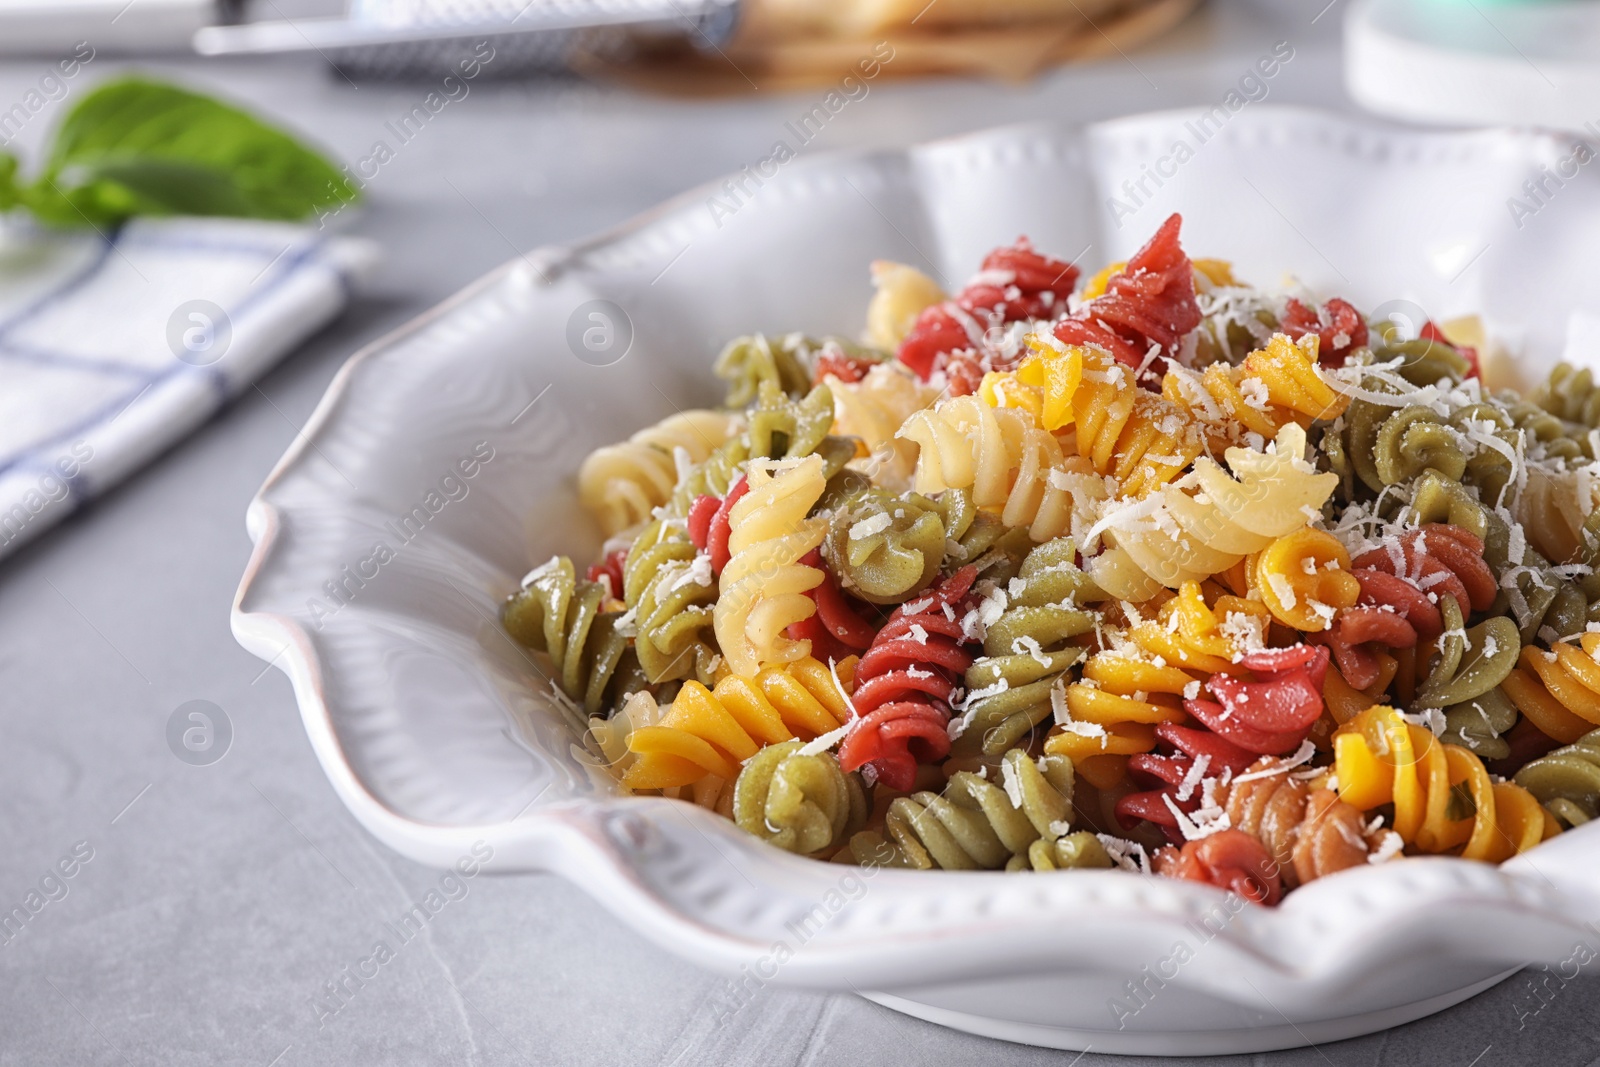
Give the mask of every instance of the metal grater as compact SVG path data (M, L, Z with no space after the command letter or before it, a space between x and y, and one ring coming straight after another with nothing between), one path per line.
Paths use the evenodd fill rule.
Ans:
M616 58L646 42L685 41L700 49L719 49L731 36L738 20L740 0L352 0L347 17L273 21L206 27L195 33L193 44L201 55L317 52L348 76L381 79L426 76L457 70L487 41L494 49L493 73L563 72L575 50Z

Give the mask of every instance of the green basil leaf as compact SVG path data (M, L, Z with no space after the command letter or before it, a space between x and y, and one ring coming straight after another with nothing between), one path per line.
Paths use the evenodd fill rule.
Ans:
M16 158L8 153L0 152L0 213L9 210L21 202L21 193L15 182L18 165Z
M105 83L78 102L57 132L42 175L23 195L27 206L46 221L64 224L114 224L133 215L218 215L294 220L359 198L356 188L324 156L287 134L234 107L190 91L134 76Z

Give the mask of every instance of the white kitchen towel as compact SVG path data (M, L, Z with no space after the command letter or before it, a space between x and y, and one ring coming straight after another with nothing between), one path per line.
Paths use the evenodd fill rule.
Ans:
M24 222L0 222L0 556L8 553L159 453L256 380L266 369L343 310L353 285L376 263L376 249L366 241L332 237L312 227L254 221L188 218L132 221L113 234L41 230Z

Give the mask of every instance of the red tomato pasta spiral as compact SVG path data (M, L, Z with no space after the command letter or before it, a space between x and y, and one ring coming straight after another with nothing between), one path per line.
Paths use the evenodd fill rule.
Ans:
M1261 840L1243 831L1228 829L1209 836L1184 843L1181 849L1165 849L1158 853L1154 864L1156 873L1168 877L1204 882L1235 893L1255 903L1266 905L1276 904L1283 894L1280 869Z
M1118 361L1136 369L1143 366L1153 345L1164 354L1174 354L1184 335L1199 325L1202 317L1196 298L1192 263L1178 242L1182 218L1176 213L1168 218L1150 241L1131 258L1124 269L1109 279L1104 293L1055 326L1055 337L1065 344L1093 346L1110 352ZM1167 362L1157 357L1147 369L1154 374L1154 388L1158 390Z
M1377 680L1380 669L1377 652L1384 648L1403 649L1433 643L1443 631L1443 618L1438 604L1443 595L1450 594L1464 610L1483 611L1493 604L1499 584L1483 556L1483 542L1469 531L1449 524L1427 524L1409 535L1358 555L1352 562L1352 573L1362 587L1356 605L1340 611L1329 631L1309 638L1330 648L1344 678L1354 688L1363 689Z
M1369 338L1368 326L1358 311L1349 303L1339 298L1331 298L1319 309L1309 307L1290 296L1280 322L1281 330L1296 342L1310 333L1318 336L1319 365L1342 367L1353 350L1367 345Z
M1079 272L1076 266L1036 252L1026 238L1020 238L1014 246L994 250L984 259L980 273L952 300L924 309L899 348L898 358L925 380L945 365L953 352L982 351L984 331L990 326L1029 319L1050 318L1065 310ZM973 393L984 369L1010 369L1005 367L969 368L951 377L966 384L959 391L952 389L952 396ZM978 364L978 356L962 362Z
M1284 755L1300 747L1323 710L1322 687L1328 663L1327 649L1301 644L1290 648L1261 650L1244 655L1240 661L1254 676L1253 680L1219 672L1205 684L1216 700L1186 699L1183 708L1206 729L1163 724L1156 728L1157 737L1177 752L1136 755L1129 759L1128 770L1137 778L1157 787L1122 798L1115 811L1124 820L1144 819L1164 828L1170 835L1181 828L1180 813L1189 814L1218 799L1204 794L1203 780L1242 773L1259 755Z
M964 647L962 622L967 594L976 576L976 568L968 564L925 595L896 609L857 664L852 702L859 717L838 751L841 767L848 772L871 764L878 780L892 790L907 791L914 785L917 763L942 760L949 752L950 701L974 655Z
M864 613L867 609L844 593L837 578L823 560L820 550L814 549L801 560L802 564L821 570L825 578L821 584L806 593L816 604L816 614L801 622L790 626L788 637L811 640L812 655L823 662L838 662L851 655L859 654L869 648L875 635L875 624L869 621Z

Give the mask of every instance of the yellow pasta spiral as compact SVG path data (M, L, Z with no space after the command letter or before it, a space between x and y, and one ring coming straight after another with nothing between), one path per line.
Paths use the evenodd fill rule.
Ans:
M1266 385L1269 404L1278 406L1297 420L1322 421L1334 419L1349 406L1349 397L1331 387L1318 371L1319 337L1313 333L1294 341L1280 332L1271 338L1266 347L1247 356L1242 366L1245 377L1255 377Z
M1238 672L1235 659L1254 645L1264 641L1270 619L1268 610L1261 602L1227 594L1216 596L1214 605L1207 605L1200 584L1191 581L1183 583L1177 595L1162 605L1155 620L1136 623L1130 630L1130 638L1147 654L1206 675Z
M1559 641L1546 651L1531 645L1524 647L1518 664L1501 684L1500 688L1522 714L1547 736L1565 744L1573 743L1600 723L1600 647L1600 633L1584 633L1577 642Z
M1137 621L1128 629L1129 644L1095 654L1085 664L1082 680L1066 689L1065 700L1071 721L1047 740L1046 751L1071 758L1082 774L1098 788L1109 788L1120 780L1127 756L1153 750L1156 740L1154 725L1161 722L1184 723L1183 698L1199 696L1202 684L1211 674L1240 672L1233 658L1244 649L1239 636L1253 634L1258 641L1271 619L1261 603L1229 595L1218 596L1215 606L1207 606L1199 584L1190 581L1161 607L1155 619Z
M1215 362L1200 373L1173 363L1163 380L1162 395L1199 422L1213 452L1244 441L1251 432L1263 439L1272 439L1281 427L1292 421L1306 428L1312 421L1334 419L1348 407L1348 397L1332 389L1317 371L1318 338L1311 333L1297 343L1283 334L1275 334L1264 348L1251 353L1239 367Z
M1277 620L1301 632L1323 631L1329 627L1337 610L1353 606L1361 594L1360 582L1350 572L1351 560L1343 545L1331 534L1307 526L1276 540L1257 555L1252 574L1263 601Z
M700 463L739 430L742 420L737 414L706 410L680 412L634 434L626 442L597 449L585 459L578 473L579 501L597 520L607 538L648 519L653 509L667 502L678 479L680 449L689 463Z
M828 668L812 657L806 657L784 667L769 667L752 677L724 676L712 690L695 681L687 681L658 723L639 727L628 736L627 747L634 757L621 780L632 789L661 789L694 784L710 774L729 782L737 778L741 763L766 746L798 738L806 741L837 728L850 716L848 707Z
M1154 724L1165 722L1182 722L1187 718L1181 707L1182 695L1199 681L1195 676L1173 665L1160 666L1134 651L1105 651L1092 656L1084 666L1082 680L1066 688L1066 703L1072 721L1046 739L1046 752L1068 757L1097 788L1107 788L1120 779L1125 760L1096 760L1096 756L1121 757L1151 751L1155 745Z
M797 461L753 461L747 472L749 490L730 510L729 558L720 577L720 593L713 610L713 628L721 651L734 673L749 677L765 664L791 662L809 654L811 642L785 637L784 629L815 614L815 602L804 594L822 583L824 573L799 561L820 544L826 533L826 520L806 517L826 487L823 457L814 454Z
M1406 723L1393 707L1377 705L1361 713L1334 735L1335 769L1340 799L1363 812L1385 804L1393 804L1393 829L1407 845L1426 853L1456 855L1496 863L1534 847L1546 836L1546 817L1536 798L1516 784L1492 782L1481 760L1467 749L1438 741L1429 730Z
M1027 409L1019 407L993 407L977 395L946 399L933 408L913 413L899 432L900 437L916 443L919 448L914 490L928 495L950 489L971 489L974 503L997 514L1008 527L1026 527L1032 540L1042 542L1071 532L1075 500L1104 495L1103 485L1083 459L1065 454L1057 437L1041 428Z
M1138 496L1179 477L1202 451L1204 443L1193 427L1193 419L1173 402L1138 388L1133 373L1101 349L1063 345L1047 334L1036 334L1027 341L1033 353L1014 374L1018 383L1040 389L1040 426L1049 431L1075 426L1074 449L1089 461L1095 473L1114 476L1125 495Z

